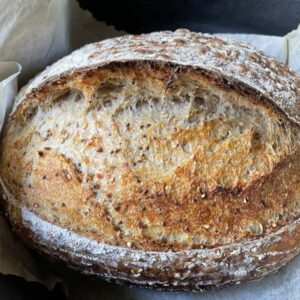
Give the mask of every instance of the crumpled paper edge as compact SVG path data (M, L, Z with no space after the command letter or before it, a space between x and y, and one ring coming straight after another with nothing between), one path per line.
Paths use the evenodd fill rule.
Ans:
M287 42L287 51L288 55L287 56L286 63L292 68L299 74L300 74L300 23L298 27L298 28L292 31L285 36L285 38Z
M14 99L18 89L18 84L17 77L21 72L22 68L20 64L16 62L10 61L12 62L0 62L0 119L0 131L1 131L6 118L11 109L13 105L13 99Z
M40 267L31 253L13 233L7 221L0 211L0 257L4 257L8 259L0 259L0 265L1 273L5 275L14 275L23 278L28 281L35 281L42 282L48 289L52 289L56 283L60 282L62 279L52 275L44 274ZM14 99L18 91L18 77L21 72L22 68L19 63L11 61L12 62L0 62L0 131L5 122L13 105Z
M49 289L53 289L56 284L62 281L62 279L56 275L48 274L46 270L43 270L36 260L34 256L13 233L7 221L4 217L0 217L0 256L9 258L0 261L1 274L6 275L14 275L22 278L29 282L40 282Z

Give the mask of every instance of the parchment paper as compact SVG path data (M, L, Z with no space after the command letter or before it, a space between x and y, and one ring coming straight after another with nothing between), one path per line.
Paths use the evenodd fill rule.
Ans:
M54 61L86 43L97 41L106 38L124 34L124 32L116 31L113 27L97 21L92 18L90 13L79 8L76 0L0 0L0 61L6 61L11 60L20 62L23 70L19 79L21 84L26 83L28 79ZM171 293L124 287L85 277L73 272L51 272L37 260L35 255L24 246L19 241L13 234L5 218L0 215L0 273L20 276L29 281L38 281L50 288L56 283L61 281L63 277L69 299L133 299L187 300L202 299L264 299L300 299L300 256L295 258L292 262L277 273L268 277L257 283L249 283L218 291L208 292L204 294L194 293ZM257 48L278 59L289 64L291 68L300 73L300 27L283 37L241 34L216 34L220 36L252 44ZM0 131L6 115L9 111L17 90L17 77L21 69L20 65L14 62L0 62Z
M0 61L17 61L22 63L23 70L19 80L22 85L27 80L43 69L47 65L64 55L69 51L68 24L68 0L0 0Z

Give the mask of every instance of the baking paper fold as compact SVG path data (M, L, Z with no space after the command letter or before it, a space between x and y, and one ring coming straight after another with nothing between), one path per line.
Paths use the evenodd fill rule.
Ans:
M11 110L13 105L13 100L18 90L18 83L17 78L20 73L22 68L20 64L16 62L0 62L0 119L0 133L4 123L7 116Z
M75 0L0 0L0 61L6 61L0 63L0 130L11 108L17 89L17 77L20 73L22 64L23 69L19 79L21 85L52 62L85 44L106 38L121 35L125 32L115 30L113 26L109 26L92 18L90 13L81 9ZM219 291L208 292L204 295L197 293L173 293L154 291L137 288L129 288L110 284L100 280L95 280L70 272L71 275L64 275L65 284L70 299L91 299L119 299L146 300L150 299L169 300L174 300L215 299L233 300L238 299L298 299L300 292L300 255L276 274L267 277L259 282L244 284ZM27 249L14 235L4 216L0 216L0 273L17 275L29 281L38 281L50 288L62 280L62 277L44 267L33 252ZM251 44L267 54L275 57L288 65L300 74L300 27L283 37L248 34L217 34L218 36Z
M0 273L7 275L15 275L23 278L28 281L37 281L42 283L50 289L54 287L56 283L62 281L60 277L45 271L37 261L35 256L16 238L3 215L0 212ZM16 62L0 62L0 131L8 116L8 115L12 108L14 98L18 90L18 82L17 78L21 71L21 65Z

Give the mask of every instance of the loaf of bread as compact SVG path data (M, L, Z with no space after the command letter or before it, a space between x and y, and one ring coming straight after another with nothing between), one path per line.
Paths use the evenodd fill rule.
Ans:
M108 40L83 47L49 67L21 90L7 124L1 145L0 172L5 210L14 230L26 244L44 254L60 260L84 273L98 275L106 279L148 287L173 290L201 290L254 280L277 270L300 251L300 77L275 59L267 57L250 46L178 29L176 32L159 32L137 36L131 35Z

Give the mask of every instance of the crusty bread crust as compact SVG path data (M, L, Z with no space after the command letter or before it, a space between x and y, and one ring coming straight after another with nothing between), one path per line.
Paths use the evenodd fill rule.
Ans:
M216 288L220 288L248 281L257 280L269 274L277 271L299 253L300 233L299 218L281 229L260 238L240 243L231 244L210 249L201 249L172 252L160 252L136 250L123 247L104 244L84 237L76 233L43 220L31 212L28 208L10 205L8 209L13 227L18 235L24 242L35 250L52 258L65 262L68 266L80 271L85 274L99 276L105 280L145 287L171 291L180 290L203 291Z
M164 32L138 36L128 36L105 41L84 47L45 70L20 92L17 103L9 119L1 147L0 173L6 209L14 229L27 244L41 252L63 260L83 272L140 285L165 289L200 289L223 286L247 280L253 280L276 270L299 252L300 233L299 222L300 208L299 77L285 66L247 46L207 36L180 30L174 33Z
M25 99L51 89L55 86L64 84L71 77L81 74L87 76L91 75L96 69L115 62L158 62L164 64L173 64L179 66L202 70L207 73L212 74L215 80L219 81L222 85L235 88L252 94L259 101L268 103L286 115L295 122L300 123L300 110L299 106L300 94L300 77L286 66L275 59L266 56L249 45L220 39L209 35L194 33L184 29L180 29L174 32L157 32L138 36L131 35L105 40L101 42L88 45L76 51L47 68L30 82L20 93L17 98L16 104L25 103Z

